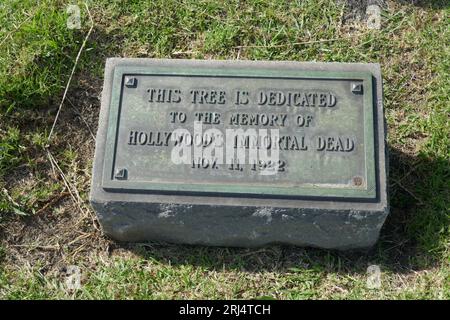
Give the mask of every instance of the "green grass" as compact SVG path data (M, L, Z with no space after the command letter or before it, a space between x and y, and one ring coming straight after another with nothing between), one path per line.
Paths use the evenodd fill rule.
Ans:
M78 51L91 25L83 1L78 2L82 15L82 30L66 28L68 1L5 0L0 5L0 298L11 299L68 298L156 298L248 298L269 297L287 299L450 299L450 293L450 100L449 7L446 1L423 1L415 5L387 0L380 30L367 30L364 20L342 20L349 12L342 2L329 0L279 1L272 0L236 1L148 1L92 0L88 3L94 22L94 30L82 54L52 140L48 142L47 138ZM382 65L385 111L389 129L390 165L389 193L392 208L378 244L372 251L364 253L342 253L324 250L272 246L262 249L209 248L166 245L121 245L105 239L97 230L87 201L93 145L90 133L96 126L104 62L110 56L173 58L362 62L378 62ZM77 264L82 269L82 288L74 291L66 289L63 266ZM378 289L367 289L366 267L376 263L381 269L382 286ZM48 162L48 150L55 157L67 180L80 194L60 196L68 190L58 170Z
M48 104L50 99L59 96L70 71L74 56L79 46L79 33L70 31L66 26L67 15L61 9L63 1L39 1L41 5L35 5L36 1L6 1L0 13L0 20L2 24L0 31L0 39L6 39L0 48L0 109L12 112L14 108L34 108Z

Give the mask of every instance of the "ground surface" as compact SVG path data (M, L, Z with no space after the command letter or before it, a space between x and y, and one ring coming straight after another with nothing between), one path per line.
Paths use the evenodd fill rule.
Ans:
M450 201L450 103L449 8L448 1L346 1L319 0L289 1L143 1L95 0L86 2L92 17L93 29L82 52L54 130L47 140L78 52L91 26L85 2L78 2L81 13L81 29L68 29L66 22L74 13L66 13L68 2L55 0L5 0L0 3L0 299L69 298L227 298L338 299L363 298L450 299L450 240L449 223ZM360 62L379 62L382 66L391 157L389 186L392 209L377 246L368 252L344 252L277 246L253 249L211 248L150 243L140 244L120 244L105 238L87 201L105 58L110 56L185 58ZM366 4L378 3L382 9L381 28L377 30L367 28ZM381 287L372 289L367 286L368 265L378 265L381 270ZM73 264L81 269L81 287L77 289L67 284Z

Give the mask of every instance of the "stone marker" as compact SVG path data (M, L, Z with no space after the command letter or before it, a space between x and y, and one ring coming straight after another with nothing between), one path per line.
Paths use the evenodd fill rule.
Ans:
M95 155L90 200L106 233L116 240L129 241L158 240L181 243L243 247L277 243L342 249L370 247L375 243L388 212L385 131L382 101L382 83L379 64L371 64L221 61L122 59L107 59Z

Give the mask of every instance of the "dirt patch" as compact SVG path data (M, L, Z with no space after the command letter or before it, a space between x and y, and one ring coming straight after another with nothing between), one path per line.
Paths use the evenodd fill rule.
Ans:
M387 4L386 5L386 0L339 0L338 3L345 5L345 12L343 18L343 22L348 23L352 21L359 21L367 19L367 10L368 6L375 5L379 6L381 9L386 8Z
M50 160L46 150L37 148L31 151L36 160L36 164L32 166L22 165L6 177L6 189L10 190L21 189L23 193L30 192L43 180L50 184L59 184L62 190L51 195L46 200L36 204L35 214L27 217L14 216L6 219L0 226L0 243L8 253L4 258L5 265L14 266L30 265L40 267L43 272L60 269L81 258L86 259L108 250L109 240L103 237L94 213L87 202L90 181L92 161L94 154L96 132L100 107L101 79L90 79L79 77L74 80L73 89L69 93L55 128L54 136L48 149L64 173L66 179L63 179L59 170ZM51 126L55 117L56 109L52 106L45 110L30 112L33 120L25 123L21 122L16 123L23 132L34 132L38 126ZM70 149L76 157L67 159L63 153ZM71 188L66 187L67 182Z

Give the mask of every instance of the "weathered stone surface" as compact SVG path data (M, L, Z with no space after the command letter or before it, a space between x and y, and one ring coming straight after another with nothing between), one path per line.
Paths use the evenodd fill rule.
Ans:
M370 247L375 243L388 212L386 185L386 160L385 131L382 101L382 83L379 65L372 64L217 61L128 59L107 59L90 199L106 234L120 241L162 240L171 242L226 246L258 246L270 243L284 243L297 245L343 249ZM279 129L278 135L271 135L270 151L279 150L279 160L272 170L260 170L270 162L230 164L225 151L224 163L206 163L174 164L171 154L178 140L173 131L181 128L194 133L194 120L202 120L202 134L212 128L222 130L241 128L245 130ZM262 140L255 140L257 153L264 149ZM244 150L250 151L243 139Z

